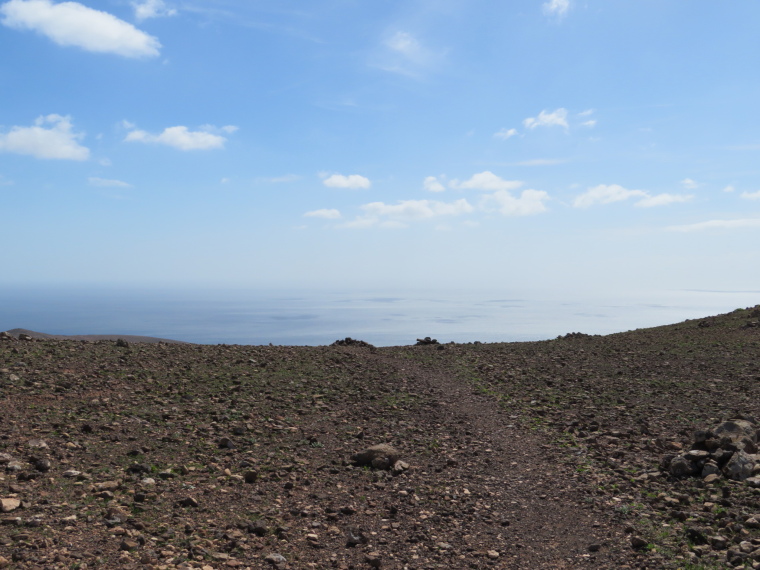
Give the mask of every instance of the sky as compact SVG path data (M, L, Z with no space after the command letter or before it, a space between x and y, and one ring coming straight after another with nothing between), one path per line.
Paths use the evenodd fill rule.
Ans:
M5 241L0 256L0 285L33 285L356 288L393 289L483 288L613 295L634 291L760 291L760 4L754 0L518 0L502 2L475 0L82 0L0 0L0 210Z

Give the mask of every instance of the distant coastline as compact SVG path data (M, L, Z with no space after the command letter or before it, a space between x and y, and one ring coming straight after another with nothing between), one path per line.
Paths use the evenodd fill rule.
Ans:
M113 341L122 340L135 343L146 343L155 344L161 342L173 344L193 344L187 342L170 339L137 335L115 335L111 334L89 335L59 335L43 333L26 329L18 328L4 331L16 338L25 334L34 339L47 340L63 340L86 341L93 341L106 340Z

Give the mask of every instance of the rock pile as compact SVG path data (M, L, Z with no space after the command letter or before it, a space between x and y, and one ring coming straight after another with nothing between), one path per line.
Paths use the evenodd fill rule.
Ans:
M694 433L694 441L690 450L680 455L667 455L663 458L662 467L675 477L701 476L708 483L724 477L737 481L744 481L752 487L760 487L760 455L758 455L758 428L753 418L728 420L711 430L699 430Z
M369 348L376 348L371 344L362 340L352 339L351 337L347 337L344 339L340 339L335 341L331 346L349 346Z
M439 343L437 339L433 339L430 337L426 337L423 339L417 339L416 345L418 346L431 345L435 345L439 344Z
M400 454L393 446L386 444L377 444L351 456L351 461L358 466L365 466L383 470L391 470L394 475L399 474L409 469L409 465L400 459Z

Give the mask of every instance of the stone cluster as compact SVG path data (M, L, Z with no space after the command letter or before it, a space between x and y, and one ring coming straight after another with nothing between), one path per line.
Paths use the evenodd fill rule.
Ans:
M726 421L711 430L699 430L694 433L693 443L690 450L679 455L666 455L663 459L662 467L675 477L699 476L709 483L724 477L736 481L744 481L752 487L760 487L760 455L758 455L758 429L753 417Z

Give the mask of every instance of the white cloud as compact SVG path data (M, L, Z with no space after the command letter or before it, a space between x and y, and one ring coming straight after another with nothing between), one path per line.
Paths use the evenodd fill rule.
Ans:
M539 114L537 118L530 117L523 120L523 124L526 128L533 129L544 126L546 127L561 126L568 130L569 126L567 120L567 110L563 108L560 108L550 113L543 109Z
M168 8L163 0L146 0L141 3L133 3L132 5L135 11L135 16L138 21L152 18L161 17L173 16L177 14L177 10Z
M503 128L494 134L493 137L502 140L506 140L514 136L518 135L518 131L513 128L509 129Z
M427 58L427 51L413 35L407 32L402 31L398 31L386 41L385 45L391 50L402 55L406 58L415 63L423 63Z
M731 193L735 191L735 187L731 185L728 185L722 189L722 191L727 193Z
M229 125L221 127L217 127L213 125L208 124L204 124L199 127L200 131L221 135L226 134L232 134L238 131L239 127L233 125Z
M489 171L486 171L473 175L469 180L462 182L458 180L451 180L450 187L457 189L471 189L488 191L513 190L521 187L523 183L520 181L512 181L503 179Z
M744 199L756 200L760 200L760 191L749 193L751 192L744 192L739 196Z
M549 16L553 16L562 17L566 15L569 10L570 6L570 0L549 0L542 5L542 9L545 15Z
M44 35L61 46L75 46L92 52L109 53L135 58L158 56L161 45L157 39L139 30L132 25L108 13L90 8L76 2L63 2L56 5L49 0L11 0L0 6L0 13L3 17L2 23L11 28L33 30Z
M339 210L335 209L319 209L314 211L306 212L303 217L312 217L326 219L337 219L341 218L341 214Z
M424 179L423 183L423 187L426 191L435 192L441 192L445 191L445 188L441 182L434 176L429 176Z
M458 215L471 212L475 209L464 199L460 199L450 203L431 200L404 200L394 205L377 202L366 204L361 207L369 217L387 217L404 220L419 220L442 216Z
M647 192L639 190L629 190L619 185L599 185L589 189L584 193L576 197L573 203L574 207L586 208L596 204L606 204L626 200L633 197L640 197L644 198L648 197Z
M649 192L641 190L629 190L619 185L599 185L589 189L584 193L576 197L573 203L574 207L585 208L598 204L606 204L623 201L633 198L641 198L634 205L638 207L652 207L663 206L675 203L683 203L692 200L694 195L684 195L664 193L652 196Z
M429 70L441 60L443 54L434 51L427 47L414 35L406 31L397 30L383 41L381 51L374 55L375 60L374 65L386 71L397 73L410 77L418 77L421 73Z
M687 189L694 189L699 188L700 184L692 179L688 178L683 179L685 180L680 181L681 186Z
M0 187L5 186L10 186L14 184L14 182L10 180L9 180L2 175L0 175Z
M345 223L340 227L359 229L375 227L386 228L397 228L406 227L407 222L427 220L435 218L457 216L474 212L474 207L463 198L450 203L432 200L404 200L394 204L387 204L383 202L373 202L361 206L364 214L349 222Z
M111 179L105 179L97 177L89 177L88 181L90 185L98 187L111 187L128 188L132 186L125 182L119 180Z
M592 128L597 125L597 121L592 119L593 120L584 121L586 122L581 123L581 126Z
M518 199L505 190L500 190L484 196L482 202L484 209L488 210L494 207L500 213L506 216L523 216L532 215L545 212L547 208L544 203L549 200L549 195L544 191L540 191L531 189L527 189L522 192Z
M683 232L702 231L714 229L735 229L760 227L760 218L724 220L713 220L692 224L667 227L668 230L673 231Z
M70 117L54 114L36 119L34 126L26 127L15 126L6 134L0 133L0 151L33 156L37 158L48 159L88 160L90 152L88 148L80 145L78 141L82 139L84 134L72 132L72 125ZM46 124L52 125L45 129Z
M185 126L168 127L158 135L151 134L145 131L136 129L129 132L125 138L126 142L136 142L161 144L185 151L223 148L227 138L209 131L214 130L225 132L233 132L238 128L230 126L219 129L206 125L198 131L191 131Z
M649 196L635 203L635 206L640 207L652 207L663 206L675 203L682 203L690 201L695 196L691 195L681 195L664 193L659 195Z
M333 174L323 180L323 184L328 187L335 188L362 189L368 189L371 185L371 181L367 178L363 176L355 174L349 175Z
M577 116L580 117L587 117L592 115L595 111L594 109L587 109L587 110L577 113Z

